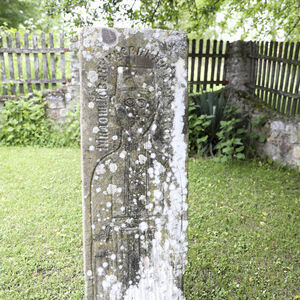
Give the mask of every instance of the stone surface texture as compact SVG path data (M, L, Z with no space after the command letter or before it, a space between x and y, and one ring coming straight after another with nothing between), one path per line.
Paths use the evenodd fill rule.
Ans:
M63 123L67 117L67 113L75 110L76 105L79 101L79 97L73 93L73 86L67 85L69 86L64 86L59 88L55 90L48 90L43 93L43 99L47 104L47 116L51 119L55 120L59 124Z
M257 142L256 147L257 154L261 157L270 159L282 165L286 165L296 169L300 170L300 119L297 117L290 117L281 115L265 106L258 106L256 100L251 98L253 97L247 93L236 91L228 90L228 98L231 103L233 103L242 109L242 111L247 112L251 119L266 119L266 122L260 128L255 128L255 132L261 135L265 135L266 139L265 142L261 143Z
M77 85L68 85L62 86L54 90L46 90L42 92L42 98L46 103L46 111L47 117L55 121L56 125L61 125L65 121L68 116L68 112L74 111L76 107L80 100L79 91L79 80ZM5 101L14 99L18 99L18 96L8 96L6 99L4 95L4 97L0 98L0 111L4 106ZM36 96L36 93L30 93L26 95L26 100Z
M84 233L84 259L85 267L86 299L110 299L159 300L184 299L182 288L182 278L186 261L187 244L186 240L187 218L187 174L186 170L187 154L187 44L186 35L182 33L158 30L146 30L99 28L87 28L82 31L80 48L82 161Z
M251 92L251 85L254 85L253 78L251 78L251 68L252 60L248 57L249 51L249 42L239 41L241 40L229 43L227 47L226 54L227 56L225 60L225 77L228 82L227 88L230 89L242 91L247 92Z

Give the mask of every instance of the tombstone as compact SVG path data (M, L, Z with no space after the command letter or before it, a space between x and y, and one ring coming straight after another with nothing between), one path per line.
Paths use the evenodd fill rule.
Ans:
M81 74L81 116L84 232L84 256L86 291L86 299L110 299L159 300L184 299L183 290L183 275L186 262L187 244L186 240L187 220L187 174L186 170L187 154L187 49L186 34L171 31L100 28L85 28L81 36L80 70Z

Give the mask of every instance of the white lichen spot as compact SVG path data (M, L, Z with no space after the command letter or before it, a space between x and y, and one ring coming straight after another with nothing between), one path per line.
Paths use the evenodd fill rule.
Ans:
M157 127L158 126L154 123L151 127L151 129L154 133L156 131Z
M115 173L118 167L117 166L115 163L111 163L109 166L110 171L113 173Z
M161 200L163 196L162 192L159 190L154 190L153 194L155 199L157 200Z
M153 159L155 159L156 155L155 153L151 153L150 157Z
M125 207L123 206L121 206L120 209L123 213L125 211Z
M90 71L89 71L87 76L88 80L92 83L95 83L98 79L98 75L96 71L92 70Z
M152 146L151 142L150 141L146 141L148 142L144 143L144 147L146 150L150 150Z
M95 146L91 145L90 147L89 145L89 151L91 151L91 152L95 150Z
M99 128L98 127L94 127L93 129L93 133L95 133L95 134L99 132Z
M153 207L153 204L151 203L148 204L144 207L149 211L151 211Z
M92 58L92 56L89 51L82 51L82 54L84 58L88 61L90 61Z
M140 165L141 164L145 164L146 160L147 162L147 157L141 154L138 156L139 160Z
M120 154L119 156L121 159L125 159L127 153L124 149Z
M92 276L92 271L90 270L88 270L86 274L88 275L86 276L90 276L88 277Z
M117 281L117 277L114 275L106 275L104 280L102 282L102 286L104 290L105 291L106 291L111 288L112 285Z
M148 171L148 173L151 179L152 178L154 177L154 169L153 168L149 168Z
M89 102L88 104L88 108L93 109L95 105L93 102Z
M113 184L109 184L107 188L107 194L110 195L114 195L117 191L117 186Z
M143 232L147 230L148 228L148 224L145 222L143 222L139 224L139 229Z
M96 174L98 175L102 175L106 173L105 166L104 164L101 164L97 166L96 170Z
M143 201L142 202L146 200L146 196L145 195L141 195L139 198L139 201Z
M114 141L118 139L118 137L119 136L116 135L112 136L112 140L114 140Z
M101 189L99 186L97 189L96 187L96 193L100 193Z
M98 267L97 270L97 272L98 276L102 276L104 273L104 269L102 267Z
M116 255L114 254L113 254L110 256L111 260L115 260L116 259Z
M105 268L107 268L108 264L109 263L105 262L101 265Z
M112 204L111 202L107 202L106 205L107 208L109 208L113 205Z

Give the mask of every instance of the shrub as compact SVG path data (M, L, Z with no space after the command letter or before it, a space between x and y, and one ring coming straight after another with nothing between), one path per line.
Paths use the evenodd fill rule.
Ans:
M213 156L215 151L214 147L217 142L217 133L220 127L220 122L223 118L226 101L223 93L219 94L211 93L203 93L205 94L191 95L190 98L190 103L191 111L189 108L190 140L190 149L191 153L195 153L205 155L209 155ZM203 128L202 132L198 132L196 126L200 124Z
M213 156L223 161L230 159L244 159L254 154L253 145L253 141L257 139L262 140L262 138L256 134L252 133L250 119L247 113L243 114L240 109L233 105L228 103L224 96L223 92L216 93L212 92L198 95L190 95L189 100L189 150L192 155L198 155Z
M45 104L40 97L36 96L28 100L22 99L7 101L0 115L0 143L4 145L40 145L42 146L47 144L49 140L49 136L50 132L49 129L51 125L49 121L46 117Z
M26 146L32 145L52 147L72 146L79 145L80 137L79 111L78 106L75 112L69 114L68 119L59 127L55 124L53 120L48 119L46 113L46 104L42 99L40 94L30 99L21 98L16 100L6 101L4 107L0 113L0 145L13 146L19 145Z
M63 147L66 146L70 147L71 146L79 146L80 144L80 136L81 138L80 131L80 104L79 102L76 106L74 111L68 112L67 117L67 118L60 128L57 128L54 135L55 139L55 145Z

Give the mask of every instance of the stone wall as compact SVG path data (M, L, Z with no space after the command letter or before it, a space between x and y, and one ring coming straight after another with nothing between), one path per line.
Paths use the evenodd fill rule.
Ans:
M66 118L68 112L74 111L77 105L80 101L80 94L79 71L79 56L78 58L79 42L75 40L70 44L71 54L71 82L67 85L55 90L48 90L43 93L43 99L47 102L48 106L47 111L49 117L53 119L58 121L58 123L62 123Z
M70 87L69 86L65 86L55 90L48 90L44 92L43 93L43 99L46 101L47 105L47 113L48 117L55 120L59 123L65 122L64 121L67 116L67 113L72 111L75 109L76 105L76 101L72 96L72 92Z
M257 153L262 157L266 157L282 165L287 165L300 170L300 119L295 117L289 117L279 114L260 103L255 99L253 87L255 78L251 76L251 61L248 55L249 51L249 42L237 41L229 44L228 51L227 50L228 57L225 64L225 79L229 82L225 90L226 97L233 103L240 107L243 111L248 112L251 118L259 118L267 120L261 128L256 129L257 133L266 135L266 141L263 143L257 143Z
M287 165L300 170L300 118L290 117L284 116L277 113L265 106L257 104L256 100L246 92L236 91L226 89L226 94L230 102L240 107L245 112L247 112L252 120L256 119L267 120L259 127L253 130L260 135L265 135L266 139L264 143L257 142L256 145L257 154L261 157L270 159L282 165Z

